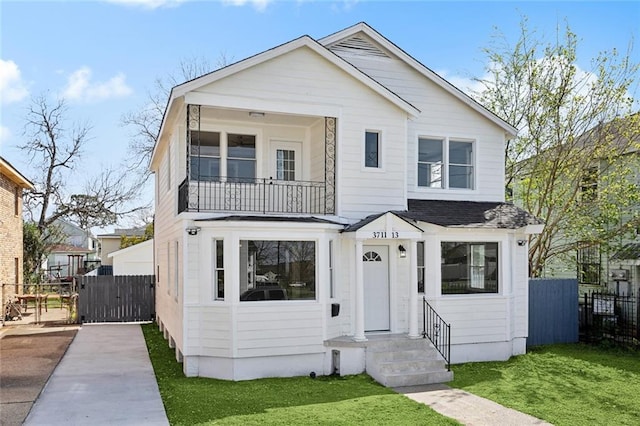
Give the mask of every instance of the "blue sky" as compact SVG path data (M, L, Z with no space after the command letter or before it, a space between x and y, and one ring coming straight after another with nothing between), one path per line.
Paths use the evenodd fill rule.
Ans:
M557 26L563 27L566 20L580 40L577 63L583 69L588 70L590 60L603 50L627 50L630 42L640 43L640 2L480 2L442 2L424 1L396 2L348 0L344 1L241 1L137 0L32 2L0 0L0 154L28 176L32 173L27 158L16 147L21 144L25 113L31 98L47 91L51 97L66 96L71 121L90 122L93 127L82 165L76 171L77 175L90 174L102 165L118 165L126 156L130 130L120 125L121 115L143 105L155 78L174 72L182 59L206 56L213 64L222 53L234 62L303 35L319 39L363 20L428 67L457 84L472 76L482 76L484 59L481 49L488 45L497 27L512 43L517 40L521 16L528 16L530 27L549 40L554 40ZM640 45L632 53L634 62L640 62Z

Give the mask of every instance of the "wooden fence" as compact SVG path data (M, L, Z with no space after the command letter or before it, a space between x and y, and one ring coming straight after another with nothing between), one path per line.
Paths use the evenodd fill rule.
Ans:
M529 279L529 330L527 342L527 346L533 346L557 343L574 343L579 341L579 305L578 284L576 279Z
M82 323L107 322L127 322L150 321L155 318L155 276L83 276L78 279L78 320Z

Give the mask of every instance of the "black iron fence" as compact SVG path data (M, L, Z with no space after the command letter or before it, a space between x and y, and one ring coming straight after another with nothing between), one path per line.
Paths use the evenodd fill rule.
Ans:
M580 337L583 342L597 343L605 341L627 346L640 346L640 312L638 308L640 301L640 295L623 295L615 293L594 291L584 294L580 303Z
M423 297L423 338L428 338L434 346L443 357L446 363L448 371L450 369L450 352L451 343L450 324L446 323L427 301L425 297Z
M210 181L190 181L186 179L179 185L178 204L178 213L186 211L222 211L268 213L317 214L334 214L333 204L328 201L326 184L322 182L302 181L289 181L270 179L220 178Z

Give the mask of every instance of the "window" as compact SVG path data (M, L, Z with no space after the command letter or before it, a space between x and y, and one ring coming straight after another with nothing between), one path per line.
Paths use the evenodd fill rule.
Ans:
M591 167L584 173L581 179L580 186L580 198L582 202L588 202L596 200L597 196L598 186L598 167Z
M240 301L261 300L316 300L316 244L312 241L279 241L241 240L240 245Z
M583 243L579 243L579 247L577 253L577 273L579 284L601 285L601 260L599 248L597 245L588 246Z
M365 167L374 168L380 168L380 132L368 131L365 134Z
M16 256L14 259L14 271L15 275L14 288L16 294L19 293L20 273L20 259Z
M179 285L179 242L175 240L174 262L174 297L176 298L178 297Z
M335 298L335 287L334 268L334 249L333 245L334 241L330 239L329 244L329 255L328 259L329 265L329 284L330 298Z
M191 131L190 152L190 178L194 180L212 181L218 180L222 177L226 177L232 180L253 180L256 176L256 136L243 134L200 131ZM222 155L226 151L226 158Z
M443 140L431 139L423 139L419 139L418 166L418 185L424 187L439 188L443 187L442 175L443 169Z
M196 180L202 180L206 181L219 179L220 175L220 132L191 131L190 152L190 178Z
M166 250L167 280L167 294L170 294L170 284L169 280L171 279L170 270L171 259L170 254L170 242L167 242Z
M228 147L227 170L227 177L231 178L235 178L239 180L248 179L253 180L256 176L256 138L252 135L228 134Z
M276 179L280 180L291 181L295 181L295 150L277 149L276 152Z
M484 242L441 242L442 256L441 276L442 282L442 294L498 293L498 243Z
M473 164L472 160L473 148L473 144L469 142L455 141L451 140L449 143L449 188L456 188L473 189Z
M474 189L473 143L464 141L432 138L419 138L418 145L418 174L417 181L419 187L440 188L451 188Z
M167 163L167 191L171 191L171 166L172 150L172 146L170 143L167 152L168 152Z
M224 249L223 240L213 240L213 263L212 261L213 268L213 290L214 300L224 300Z
M417 244L417 287L418 293L424 293L425 285L424 287L425 281L425 265L424 246L425 248L424 242L420 241Z
M20 204L21 192L20 188L16 187L14 193L14 214L15 216L19 216L20 212Z

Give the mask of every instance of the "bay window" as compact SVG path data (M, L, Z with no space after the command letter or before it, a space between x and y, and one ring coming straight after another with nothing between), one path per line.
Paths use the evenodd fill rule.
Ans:
M254 240L241 240L240 245L240 301L297 300L316 300L316 243L312 241L276 241Z
M492 242L442 242L441 275L442 294L498 293L498 243Z

